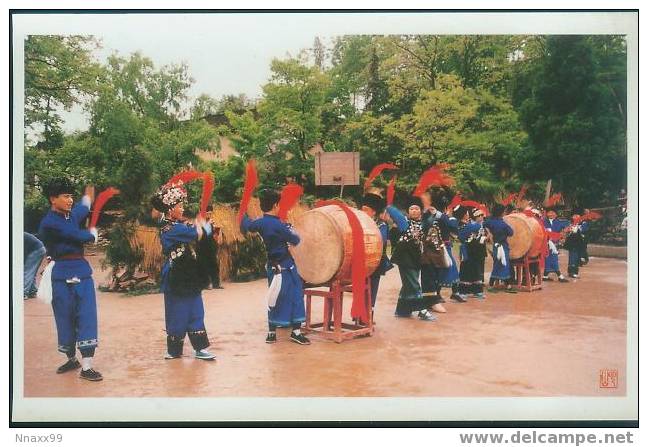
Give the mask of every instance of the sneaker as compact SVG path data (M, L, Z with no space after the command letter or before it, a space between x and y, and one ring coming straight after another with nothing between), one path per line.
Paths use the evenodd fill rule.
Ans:
M293 332L291 332L290 339L294 342L303 345L310 345L310 340L301 333L297 335Z
M464 295L458 294L452 294L450 298L450 299L459 303L466 303L467 301Z
M515 294L519 292L516 289L512 288L506 288L505 291L506 293L510 293Z
M485 295L481 292L475 294L472 296L476 299L483 300L485 299Z
M224 287L220 285L216 285L212 287L215 289L224 289Z
M423 313L419 312L418 316L420 320L425 321L436 321L437 319L432 313L428 312Z
M86 370L82 370L79 377L86 380L91 381L99 381L103 380L103 378L101 374L93 369L90 369Z
M571 278L575 278L575 279L579 278L579 275L577 274L570 274L569 277Z
M178 359L182 357L182 355L175 356L170 354L168 351L163 358L167 360L172 359Z
M194 351L194 356L196 359L207 360L214 360L216 356L205 349L203 349L198 351Z
M276 336L276 332L270 332L272 333L268 333L266 338L265 342L269 344L276 343L277 339Z
M80 368L81 366L80 362L75 358L71 359L70 359L65 363L59 367L57 369L56 373L59 374L65 373L65 372Z
M550 279L548 275L543 275L543 280L545 281L549 281Z
M436 303L438 304L434 304L431 308L434 312L441 313L445 313L447 312L445 308L441 303Z
M493 287L489 287L487 290L488 292L493 293L499 293L500 290L497 288Z
M563 277L559 277L559 282L564 283L570 282L569 281L568 279Z

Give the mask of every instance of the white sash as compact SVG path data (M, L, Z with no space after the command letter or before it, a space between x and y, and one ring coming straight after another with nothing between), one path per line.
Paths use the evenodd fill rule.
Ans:
M266 294L267 305L269 310L275 306L279 294L281 290L282 282L282 274L280 273L274 275L270 285Z
M507 263L506 261L505 252L503 246L500 244L498 244L497 253L497 258L504 267L506 267Z
M37 298L41 301L46 304L50 304L52 301L52 270L55 263L53 260L48 263L43 272L42 275L37 292Z

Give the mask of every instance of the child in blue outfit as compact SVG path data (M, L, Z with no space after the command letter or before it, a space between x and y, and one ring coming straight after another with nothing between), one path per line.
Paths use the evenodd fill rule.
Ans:
M493 262L493 268L489 282L490 287L488 292L495 292L499 291L494 287L496 281L500 281L507 284L505 292L514 293L518 292L512 288L511 282L509 246L506 239L514 234L513 229L503 220L503 216L505 209L504 205L498 203L493 206L491 213L491 217L485 220L483 227L489 231L492 236L493 244L493 250L492 254Z
M182 357L184 340L187 334L194 351L194 358L202 360L215 360L215 355L206 350L210 345L204 322L204 309L201 291L206 285L206 279L203 275L196 257L194 243L203 237L204 218L197 216L195 226L184 222L184 205L187 195L181 183L162 186L156 193L151 201L154 208L163 214L160 224L160 239L163 253L166 259L161 272L161 290L164 294L165 316L165 323L167 335L167 352L164 359L177 359Z
M267 269L267 274L269 289L267 296L268 306L268 332L265 343L276 343L276 327L293 327L289 340L302 345L310 345L310 340L301 333L301 325L305 320L303 281L299 275L294 261L288 250L288 245L298 245L301 239L290 225L283 222L278 218L280 194L274 190L264 189L259 192L260 206L264 213L263 217L253 221L244 215L241 225L241 232L256 232L260 234L265 244L268 258Z
M87 230L80 227L88 215L94 196L94 187L86 187L86 192L80 203L73 206L74 185L66 178L53 179L43 190L52 207L40 222L39 235L54 263L51 268L52 304L56 324L58 341L58 350L68 357L68 361L57 369L58 374L81 368L80 378L91 381L99 381L103 379L102 375L91 367L98 341L97 306L91 267L84 257L84 243L97 242L97 232L95 228ZM75 352L78 347L82 357L81 363L76 359Z
M459 238L461 242L460 254L461 255L459 293L465 298L468 294L473 294L475 298L484 299L483 288L483 273L484 261L486 253L485 244L486 237L483 229L481 223L470 219L469 209L459 205L454 211L454 215L459 222ZM481 210L475 210L471 213L473 218L479 218L482 214Z

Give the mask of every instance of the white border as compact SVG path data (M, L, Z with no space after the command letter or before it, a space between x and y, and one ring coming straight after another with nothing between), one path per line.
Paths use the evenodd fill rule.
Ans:
M597 420L637 419L638 380L634 376L637 369L637 308L638 278L633 271L638 261L637 232L631 232L628 243L629 250L628 293L627 397L619 398L308 398L308 405L303 405L305 399L271 398L202 398L198 399L152 398L35 399L22 397L22 364L23 302L16 292L21 290L21 277L13 276L14 391L13 421L178 421L293 420ZM389 33L482 34L626 34L628 39L628 144L629 173L628 194L631 205L629 212L631 227L637 222L638 198L637 142L638 42L638 16L633 13L455 13L342 14L329 14L326 22L321 14L292 14L295 23L312 27L314 34L385 34ZM14 98L22 98L22 39L26 34L57 33L81 33L91 31L94 20L119 20L120 16L102 15L48 15L46 23L35 15L14 16ZM22 167L23 101L14 101L13 189L13 265L22 263ZM136 19L138 15L127 15L128 20Z

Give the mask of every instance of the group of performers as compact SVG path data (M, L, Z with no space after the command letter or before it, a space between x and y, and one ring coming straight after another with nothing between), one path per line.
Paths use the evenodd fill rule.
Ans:
M397 264L402 284L395 311L397 317L410 317L414 311L422 321L436 321L435 313L445 313L442 288L451 288L450 300L464 304L469 297L484 300L484 265L487 254L486 240L492 241L493 270L490 276L489 292L505 291L514 293L511 262L507 240L514 231L503 219L506 209L502 204L494 204L487 219L483 207L462 205L450 206L450 198L445 191L428 190L410 198L405 213L389 203L378 193L365 193L360 208L377 223L383 242L383 250L379 266L370 276L372 307L375 307L381 278ZM94 199L94 188L87 186L81 201L73 204L74 186L68 179L60 178L47 184L44 191L51 208L40 223L39 234L52 261L48 266L51 284L51 297L58 338L58 350L67 356L67 361L57 369L57 374L81 368L80 377L90 381L102 380L102 375L94 369L92 361L98 342L97 311L95 289L90 266L83 256L83 244L97 242L97 228L82 229ZM158 189L150 202L159 213L160 239L165 260L161 273L161 289L164 299L167 350L163 357L169 360L182 358L185 337L189 338L195 359L211 361L216 357L207 349L210 344L204 320L205 314L201 292L207 287L220 287L219 278L203 274L200 251L208 250L200 241L214 237L214 228L201 213L191 223L185 218L184 209L187 193L182 184L168 183ZM264 188L258 194L263 217L252 221L245 213L240 224L242 232L256 232L263 238L267 254L267 306L268 330L265 343L276 343L278 327L291 327L290 341L307 346L311 342L300 330L305 318L303 282L287 246L300 244L300 237L290 225L279 218L280 192ZM567 235L565 245L569 251L568 275L577 279L580 265L588 259L584 237L588 224L575 214L570 224L557 219L555 210L547 209L544 215L530 207L523 211L541 222L547 236L543 277L555 272L560 281L566 281L558 266L558 239ZM461 242L458 256L453 253L453 239ZM391 260L387 255L388 240L392 247ZM75 356L78 348L82 361Z

